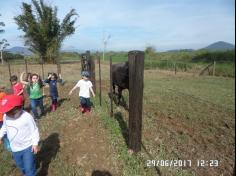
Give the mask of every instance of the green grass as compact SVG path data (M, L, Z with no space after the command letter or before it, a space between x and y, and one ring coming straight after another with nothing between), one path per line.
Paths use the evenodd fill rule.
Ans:
M170 70L174 71L176 69L177 72L182 71L180 72L190 71L196 68L199 73L200 73L202 69L206 67L211 62L205 62L201 61L195 62L192 61L192 57L195 55L191 52L176 52L172 53L159 53L151 55L145 55L145 69L155 69ZM217 62L216 66L215 75L218 76L235 77L235 63L233 62L229 62L219 61L221 62ZM109 61L110 57L111 58L113 63L118 63L128 61L128 54L123 52L111 53L113 52L109 53L105 53L105 61ZM211 75L212 73L212 66L211 68L210 73ZM101 58L102 60L102 56L100 56Z
M102 109L96 109L96 113L100 116L102 126L106 128L110 132L110 136L111 142L115 148L117 152L117 158L122 162L123 172L122 176L143 176L147 175L152 176L150 175L155 175L155 173L153 169L147 168L145 166L145 160L140 154L136 156L137 155L130 155L128 152L128 148L125 141L124 137L122 135L122 130L123 130L116 118L108 116L109 113L107 108L106 107L110 106L108 104L108 99L104 101L103 100L103 105ZM123 118L121 113L116 114L118 112L114 112L116 115L121 116L118 118Z
M235 63L231 63L229 62L227 63L216 63L216 66L215 75L218 76L235 77Z
M163 60L145 60L145 69L155 69L170 70L174 71L176 68L176 71L186 71L192 68L192 64L190 63L183 62L179 61Z
M235 80L231 78L217 77L201 77L165 75L156 73L152 71L148 71L145 75L144 94L144 133L146 137L145 142L148 147L151 154L157 158L170 159L174 159L178 158L183 159L190 159L195 160L202 155L209 158L226 158L224 153L218 152L219 149L232 150L235 144L234 140L235 118L235 85L234 87ZM191 172L194 168L193 166L192 169L182 170L176 170L165 168L161 168L162 173L168 173L171 175L192 175ZM212 142L207 143L205 150L201 149L202 146L197 143L193 139L202 140L202 138L211 139ZM198 153L192 156L188 151L191 150L192 145L196 145ZM214 151L213 153L203 154L208 151ZM220 143L218 142L218 138L221 138ZM223 127L227 125L229 129ZM226 156L230 158L231 154ZM197 167L196 171L200 169ZM220 137L215 137L219 135Z
M148 97L148 94L155 91L157 95L163 96L161 99L165 100L166 96L175 97L182 97L187 98L185 97L191 98L200 104L202 102L209 103L216 106L226 108L224 109L234 110L235 99L233 98L235 95L235 85L234 87L235 80L231 78L215 77L176 77L164 77L157 79L146 79L145 82L146 88L148 91L146 92Z
M12 162L11 153L7 151L6 150L3 146L4 145L0 145L0 164L1 162L0 167L0 175L4 176L5 175L9 175L9 173L15 169L16 169L16 165L15 167L13 160Z

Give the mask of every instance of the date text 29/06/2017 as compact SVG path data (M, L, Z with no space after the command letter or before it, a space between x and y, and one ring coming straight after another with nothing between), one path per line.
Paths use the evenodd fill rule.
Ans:
M149 167L157 166L160 167L190 167L194 166L201 167L218 167L219 165L219 161L217 160L203 160L199 159L194 162L191 161L193 160L147 160L146 162L146 166Z

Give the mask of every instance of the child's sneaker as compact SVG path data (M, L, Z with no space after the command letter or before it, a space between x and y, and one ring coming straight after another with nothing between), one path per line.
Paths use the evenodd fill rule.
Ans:
M54 104L52 104L51 109L52 112L56 111L56 105Z
M82 113L85 113L86 112L86 108L81 107L80 109Z
M91 114L91 108L85 108L86 112L85 110L86 114L86 116L90 116Z
M91 112L91 108L86 108L86 112Z

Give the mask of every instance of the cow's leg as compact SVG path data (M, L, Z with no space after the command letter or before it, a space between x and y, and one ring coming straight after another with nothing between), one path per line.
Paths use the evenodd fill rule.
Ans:
M116 88L114 83L112 83L112 88L113 86L112 94L110 91L110 98L115 101L116 104L116 100L115 95L116 97L115 88Z
M120 103L120 101L122 97L122 91L123 89L119 87L118 88L118 106Z
M112 84L113 90L113 94L115 94L115 84L114 83Z

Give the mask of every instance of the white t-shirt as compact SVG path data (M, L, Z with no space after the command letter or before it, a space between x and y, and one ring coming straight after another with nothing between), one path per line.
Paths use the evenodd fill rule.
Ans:
M19 118L14 119L9 117L5 114L4 115L3 121L3 125L0 131L0 138L2 138L6 133L9 140L12 152L16 152L21 151L33 145L38 145L39 139L39 134L38 129L32 116L28 112L24 111L23 111Z
M90 98L90 88L94 85L92 85L91 81L87 80L86 81L82 79L78 81L76 85L76 87L79 87L80 88L79 95L80 96L86 98Z

